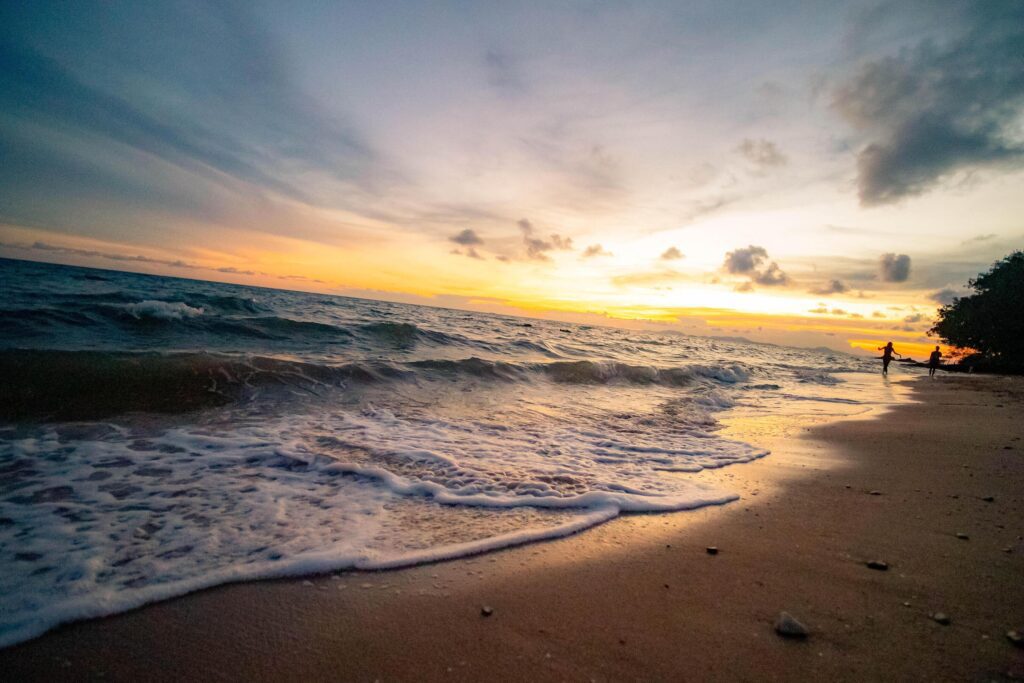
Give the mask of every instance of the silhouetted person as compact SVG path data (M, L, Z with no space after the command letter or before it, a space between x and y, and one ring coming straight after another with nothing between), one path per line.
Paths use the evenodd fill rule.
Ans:
M885 346L878 349L883 351L882 362L883 360L883 375L887 375L888 367L894 354L902 357L902 354L900 354L894 350L893 344L890 340Z
M934 376L937 369L938 369L942 355L938 344L930 355L928 364L930 377Z

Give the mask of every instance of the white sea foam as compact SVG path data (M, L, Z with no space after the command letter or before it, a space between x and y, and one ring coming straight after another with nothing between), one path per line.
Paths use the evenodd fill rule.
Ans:
M124 307L127 312L136 318L152 318L166 320L178 320L200 316L204 313L204 309L200 307L194 307L182 302L171 302L151 300L145 300L140 302L125 304Z
M443 559L576 532L625 512L681 510L733 501L735 494L713 490L676 475L742 462L766 455L760 448L716 438L678 417L622 416L579 420L537 419L514 413L501 420L445 418L444 411L422 412L367 406L355 412L339 411L312 419L252 420L242 427L179 427L143 434L137 428L100 424L41 428L29 437L0 442L0 464L16 473L19 487L0 498L0 542L5 567L0 604L0 647L21 641L65 621L110 613L223 582L347 568L385 568Z

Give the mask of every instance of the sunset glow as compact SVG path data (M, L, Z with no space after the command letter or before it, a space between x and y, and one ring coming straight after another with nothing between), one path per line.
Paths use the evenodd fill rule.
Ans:
M1013 116L1021 94L1003 83L1002 23L967 4L921 12L913 5L894 7L883 23L870 5L771 8L760 4L494 5L438 9L378 3L283 11L279 5L242 5L197 19L186 10L113 4L100 13L69 7L48 15L9 5L0 14L6 63L0 133L6 159L0 174L0 256L514 314L868 352L890 338L917 357L935 344L926 335L938 305L963 292L967 279L1022 242L1021 134ZM958 153L949 140L934 139L939 155L920 158L907 137L916 121L899 106L912 100L951 134L994 136ZM933 68L939 73L928 92L897 91L882 111L876 98L901 76ZM966 52L993 65L984 75L961 74L941 57ZM956 82L971 87L995 118L976 121L953 89Z

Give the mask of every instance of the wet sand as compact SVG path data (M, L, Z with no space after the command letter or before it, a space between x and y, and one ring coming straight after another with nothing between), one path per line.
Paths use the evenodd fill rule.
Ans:
M729 433L773 448L770 458L708 474L744 495L736 504L686 513L628 516L572 537L439 564L396 571L334 575L219 587L114 617L62 627L38 639L0 652L0 672L5 680L105 679L360 680L661 680L868 679L989 680L1024 676L1024 650L1008 642L1005 632L1024 629L1024 387L1020 379L945 375L913 382L915 403L898 406L877 416L800 427L739 415L729 421ZM772 622L781 610L789 611L811 630L807 640L786 640L773 633ZM887 561L888 571L871 570L866 561ZM929 616L939 611L952 622L942 626Z

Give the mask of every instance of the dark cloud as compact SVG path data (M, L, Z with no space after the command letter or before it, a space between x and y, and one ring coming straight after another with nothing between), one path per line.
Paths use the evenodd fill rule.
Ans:
M737 147L737 151L750 162L762 168L777 167L787 164L787 157L783 154L775 143L764 139L748 139L743 140L741 144Z
M961 169L998 165L1024 166L1024 148L1018 131L1024 101L1024 65L1020 59L1024 45L1024 4L1018 0L989 0L958 4L962 15L948 25L960 28L955 38L940 43L929 40L891 56L867 63L834 93L834 108L870 140L858 155L858 182L861 202L866 205L884 204L929 191L941 178Z
M582 255L583 258L588 258L604 256L612 256L612 253L604 249L601 244L595 244L587 247L584 251Z
M752 245L726 253L723 268L729 273L749 276L752 282L767 286L778 286L790 284L791 280L774 261L768 263L768 255L766 250L759 246Z
M822 285L811 289L810 293L821 295L839 294L847 292L850 288L841 281L842 280L834 279Z
M521 231L528 259L543 261L549 261L550 257L545 253L554 250L572 250L572 239L555 234L550 234L550 240L544 240L535 236L535 231L531 222L526 219L520 219L517 224Z
M879 311L875 311L871 314L873 318L886 318L886 314L883 312Z
M911 260L909 256L904 254L887 253L881 256L879 262L879 273L882 281L887 282L905 282L909 277L911 265Z
M47 252L75 256L103 259L118 262L128 262L153 264L185 269L198 269L204 267L180 260L171 260L154 258L142 255L127 255L114 252L105 252L54 245L40 241L29 244L0 243L0 247L12 249Z
M660 260L676 260L684 258L684 254L675 246L671 246L663 252L660 256Z
M777 263L773 261L765 268L761 271L753 273L751 276L752 280L758 284L766 286L781 286L789 284L791 281L788 275L781 270Z
M465 246L470 246L483 244L483 240L471 229L466 228L456 235L450 237L449 240L457 244Z
M916 313L904 317L904 323L916 323L921 322L926 319L921 313Z
M959 297L964 296L963 292L950 288L944 288L929 295L929 299L943 305L950 305Z
M236 274L252 276L258 274L254 271L250 270L244 270L233 267L222 267L220 268L216 268L217 272L228 274Z
M724 269L731 274L747 274L752 272L763 262L768 258L767 251L762 247L751 245L746 248L740 248L727 253L725 257Z
M815 314L828 314L828 309L824 306L820 306L814 309L810 309L809 312Z

